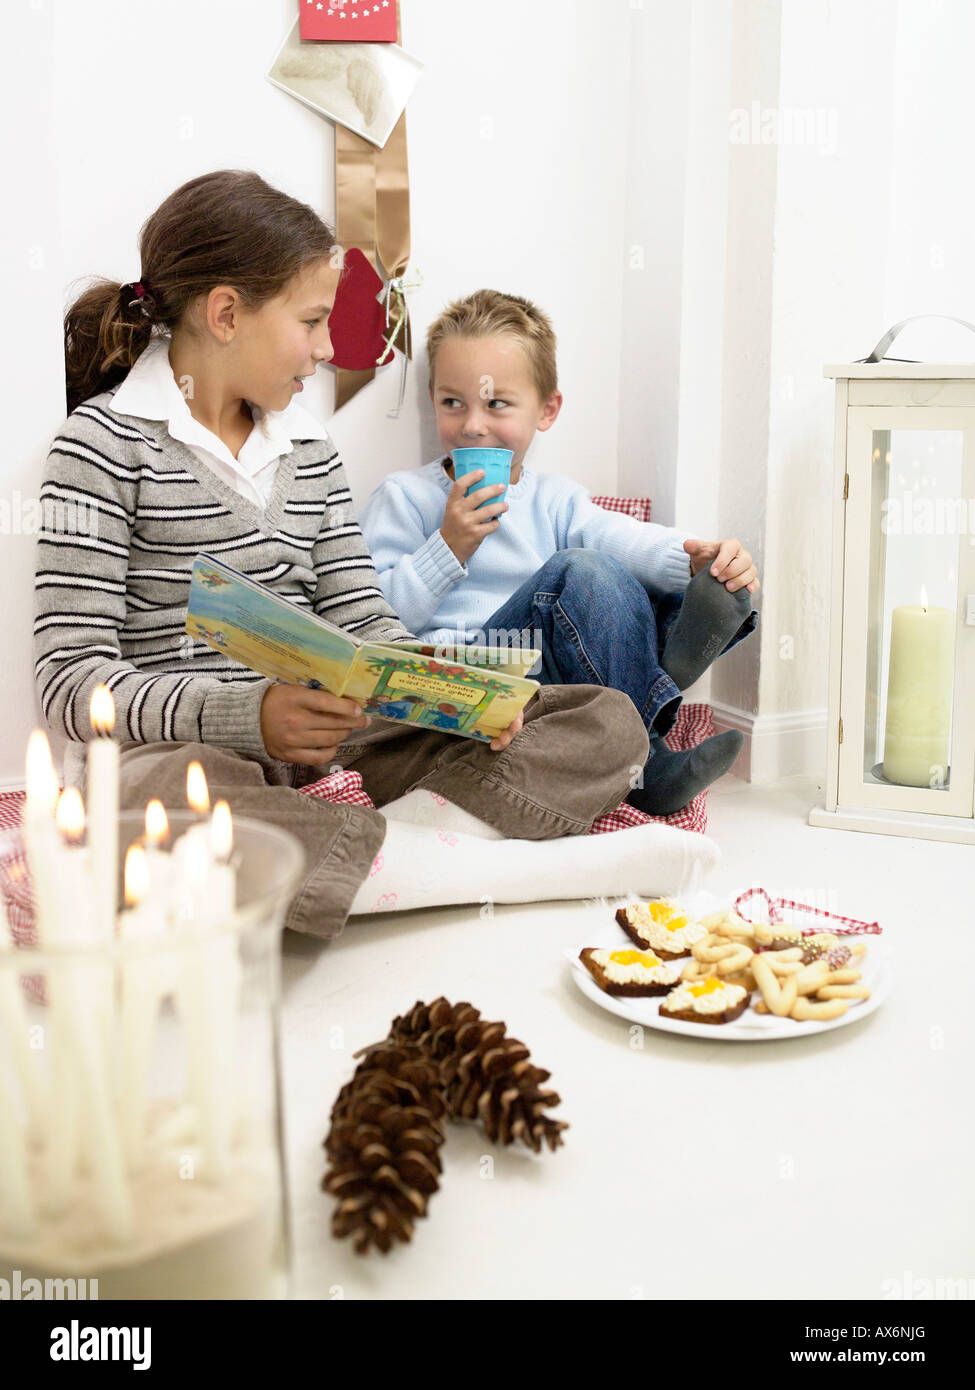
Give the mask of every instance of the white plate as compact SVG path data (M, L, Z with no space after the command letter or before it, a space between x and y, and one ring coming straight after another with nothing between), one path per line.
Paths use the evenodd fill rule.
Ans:
M862 982L871 989L870 999L851 1002L845 1014L831 1020L798 1022L788 1018L757 1014L753 1006L758 994L753 992L752 1003L736 1021L721 1025L689 1022L661 1017L658 1008L665 996L631 997L609 995L601 990L578 956L584 947L625 949L634 945L614 920L615 908L607 907L607 921L594 928L576 948L565 951L575 982L583 994L608 1011L628 1020L665 1032L707 1038L713 1041L774 1041L817 1034L857 1022L875 1011L885 999L889 989L889 971L877 935L867 936L867 950L861 966ZM730 904L712 894L702 893L681 903L693 916L701 917Z

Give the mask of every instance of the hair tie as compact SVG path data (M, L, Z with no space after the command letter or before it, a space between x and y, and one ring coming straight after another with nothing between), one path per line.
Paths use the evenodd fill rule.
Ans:
M155 308L155 303L151 295L141 281L135 282L128 282L120 286L120 290L130 290L136 297L129 300L127 307L132 308L138 306L145 317L151 319Z

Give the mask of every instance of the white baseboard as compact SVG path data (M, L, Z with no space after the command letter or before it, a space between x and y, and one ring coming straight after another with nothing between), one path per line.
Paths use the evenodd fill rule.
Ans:
M825 776L827 760L826 738L827 710L823 708L769 715L755 715L712 700L716 732L734 727L744 734L744 744L732 773L747 781L760 784L773 783L784 777L799 775Z

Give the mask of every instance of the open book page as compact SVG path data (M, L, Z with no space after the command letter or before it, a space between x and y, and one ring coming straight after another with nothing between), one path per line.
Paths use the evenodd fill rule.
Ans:
M391 645L364 643L357 655L343 694L360 702L367 715L408 720L421 726L489 741L505 730L539 687L537 682L497 670L443 662Z
M342 693L352 660L361 642L209 556L202 555L194 562L186 623L187 632L199 638L231 658L268 677L292 683L315 684L337 695Z

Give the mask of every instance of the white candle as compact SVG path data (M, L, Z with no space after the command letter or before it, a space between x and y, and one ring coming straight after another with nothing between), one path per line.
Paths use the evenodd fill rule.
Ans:
M168 929L173 908L173 893L174 861L170 852L162 847L169 841L169 823L165 808L160 800L154 799L147 804L145 815L145 833L143 844L148 882L143 895L161 915L164 924ZM178 959L174 953L156 956L158 993L160 1001L176 991Z
M26 761L26 795L22 833L31 876L36 936L40 945L47 945L57 927L56 886L63 849L54 821L59 789L47 738L43 731L35 729L29 737Z
M82 1143L94 1187L96 1203L109 1237L120 1244L131 1238L133 1219L131 1197L125 1177L121 1139L113 1098L111 1018L113 999L113 964L90 959L67 960L56 968L59 995L52 1005L72 1047L81 1097ZM104 924L94 904L84 903L84 890L89 868L83 849L64 847L58 883L58 938L64 946L111 947L115 932L106 940L100 936ZM80 839L84 826L84 809L77 788L68 788L58 803L59 822L73 839Z
M204 825L191 826L174 844L175 923L211 938L183 951L180 1005L187 1041L187 1079L190 1098L198 1113L206 1179L220 1182L229 1175L234 1093L233 1063L234 1039L240 970L236 937L231 931L213 936L214 928L231 922L235 908L235 871L228 862L233 842L229 806L223 801ZM209 807L209 794L201 767L192 785L188 774L188 797L196 810Z
M892 614L883 767L884 778L898 784L925 788L942 786L947 778L954 665L956 615L951 609L929 606L923 588L921 604L896 607Z
M77 1099L77 1067L67 1013L62 1007L66 989L57 971L49 968L45 980L49 1008L44 1037L45 1049L49 1064L48 1079L51 1097L46 1138L47 1210L57 1213L68 1207L77 1164L80 1140ZM26 758L26 796L22 833L31 876L36 939L41 948L56 944L59 921L58 885L63 847L54 819L59 790L47 736L38 728L29 736Z
M154 953L124 962L122 974L122 1122L126 1155L130 1172L143 1165L148 1105L148 1079L162 983L159 977L160 957ZM127 852L125 864L125 896L128 907L119 917L119 936L124 943L149 944L162 942L167 930L164 900L153 894L146 850L133 844ZM163 860L169 857L157 852Z
M87 801L92 884L95 922L104 940L111 940L115 933L117 911L119 785L119 745L111 736L115 721L114 703L109 688L100 684L91 695L90 722L98 736L87 744Z

